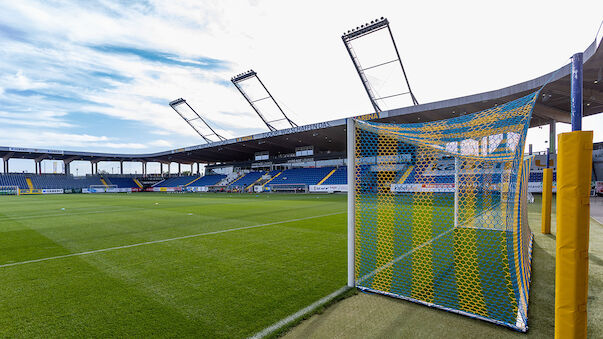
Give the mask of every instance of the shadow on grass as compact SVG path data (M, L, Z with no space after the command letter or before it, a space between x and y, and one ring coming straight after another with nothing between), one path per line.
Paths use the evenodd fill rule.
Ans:
M314 316L289 332L285 337L298 338L312 338L335 337L358 338L362 337L371 338L414 337L437 338L443 337L455 338L549 338L554 336L554 296L555 260L553 255L555 248L555 241L551 237L536 234L533 250L533 266L528 315L528 333L520 333L508 328L456 314L393 298L369 293L363 293L344 300L328 308L323 315Z

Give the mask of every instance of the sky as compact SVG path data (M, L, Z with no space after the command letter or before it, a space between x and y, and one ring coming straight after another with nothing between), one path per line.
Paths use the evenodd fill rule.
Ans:
M573 53L582 51L594 40L603 17L603 1L574 1L571 6L580 10L574 18L569 13L569 3L553 1L458 2L346 1L163 1L62 1L0 0L0 146L126 153L147 153L200 144L204 142L167 104L181 96L214 127L218 134L228 138L263 132L268 130L230 81L230 77L253 68L290 118L300 125L368 113L373 110L341 39L342 32L382 16L388 18L413 91L420 104L502 88L539 76L566 64ZM546 149L547 126L529 130L528 140L537 152ZM585 119L584 125L595 130L595 141L603 141L603 115ZM11 161L11 171L33 171L33 161ZM90 171L89 163L73 165L81 175ZM126 165L126 171L140 173L140 164ZM116 171L116 164L100 164L100 170ZM52 172L58 166L46 161L46 171ZM557 133L568 131L568 125L558 124ZM376 80L392 81L391 77Z

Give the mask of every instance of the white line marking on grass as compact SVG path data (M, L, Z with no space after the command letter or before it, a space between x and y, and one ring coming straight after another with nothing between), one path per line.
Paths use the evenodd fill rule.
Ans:
M236 231L256 228L306 220L341 214L348 213L346 212L336 212L338 213L333 213L308 217L287 220L269 223L247 226L196 234L164 239L145 242L126 245L107 248L69 254L44 258L36 259L25 261L17 262L0 265L0 268L27 264L71 257L80 256L104 252L121 249L136 247L146 245L161 243L178 240L193 238L202 236L218 234Z
M357 284L362 284L366 280L373 276L390 267L397 263L408 256L421 249L429 244L456 229L453 227L447 231L442 233L407 252L391 260L387 263L375 269L371 272L366 274L357 281Z
M8 216L0 217L0 222L7 221L15 220L30 219L40 218L55 217L59 217L79 215L93 214L104 213L109 213L141 209L143 208L129 208L125 209L115 209L101 210L81 212L77 212L71 213L68 211L61 213L38 215L21 216L9 217Z
M248 339L258 339L263 338L278 330L287 325L301 318L312 311L328 302L350 289L348 286L344 286L336 291L322 298L314 303L279 321L257 333Z

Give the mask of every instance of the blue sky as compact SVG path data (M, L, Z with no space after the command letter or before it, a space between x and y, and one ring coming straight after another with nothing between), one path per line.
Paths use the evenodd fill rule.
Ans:
M389 18L415 95L423 103L500 88L541 75L566 63L570 55L585 48L593 40L602 17L603 7L600 1L579 1L578 8L587 9L575 18L570 17L564 3L512 1L501 4L470 2L428 4L385 1L305 2L259 1L38 1L0 1L0 145L109 152L145 153L204 143L168 106L169 101L183 97L224 136L233 137L266 131L261 122L229 81L232 76L250 68L255 69L294 122L304 124L371 112L370 105L340 39L341 32L382 15ZM529 132L536 150L543 149L547 127ZM589 120L594 129L603 130L603 118Z

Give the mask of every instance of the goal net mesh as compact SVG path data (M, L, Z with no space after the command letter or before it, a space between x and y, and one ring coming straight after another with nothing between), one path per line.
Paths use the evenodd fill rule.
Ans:
M19 186L0 186L0 195L19 195L20 193L20 191Z
M527 224L527 183L531 161L523 156L525 138L534 105L538 96L537 92L511 102L478 112L440 121L408 124L387 124L355 121L354 169L355 279L357 288L397 297L504 325L524 332L527 328L527 310L531 263L532 234Z

